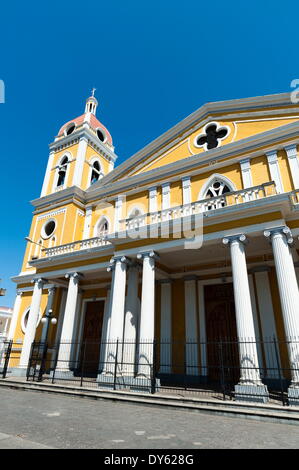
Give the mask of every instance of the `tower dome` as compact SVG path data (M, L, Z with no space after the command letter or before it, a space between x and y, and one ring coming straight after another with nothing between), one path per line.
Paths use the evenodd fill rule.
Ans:
M95 89L93 89L91 96L87 98L85 106L85 113L69 121L62 126L59 131L57 137L59 138L70 135L78 128L82 126L84 123L88 123L90 127L94 132L100 141L105 144L108 144L108 146L113 147L112 139L111 135L106 127L97 119L96 115L96 111L98 106L98 102L94 95Z

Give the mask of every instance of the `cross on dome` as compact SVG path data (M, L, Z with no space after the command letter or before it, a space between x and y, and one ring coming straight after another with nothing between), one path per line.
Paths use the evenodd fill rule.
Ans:
M92 95L94 98L94 94L96 90L96 88L92 88Z

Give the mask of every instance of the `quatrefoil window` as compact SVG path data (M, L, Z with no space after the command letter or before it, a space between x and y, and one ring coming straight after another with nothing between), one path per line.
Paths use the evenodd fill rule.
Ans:
M229 133L229 128L225 126L221 126L215 122L205 125L204 132L195 138L195 145L199 147L203 147L205 151L218 147L221 141L227 137Z

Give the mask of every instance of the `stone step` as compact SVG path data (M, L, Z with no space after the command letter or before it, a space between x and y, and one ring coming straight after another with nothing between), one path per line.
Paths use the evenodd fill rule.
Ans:
M160 406L201 412L218 414L226 416L234 416L259 420L274 421L282 423L293 424L299 425L299 407L286 407L270 404L256 404L232 401L220 401L205 399L176 397L169 395L137 393L122 391L109 391L97 389L84 388L60 384L46 384L42 382L29 382L22 380L4 379L0 379L0 386L10 388L60 394L71 396L101 400L104 399L135 404L155 406Z

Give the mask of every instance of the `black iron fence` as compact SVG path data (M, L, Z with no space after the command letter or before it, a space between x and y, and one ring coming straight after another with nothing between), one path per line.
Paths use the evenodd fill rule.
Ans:
M199 396L226 400L239 399L265 402L271 399L288 405L287 391L291 382L299 382L299 341L294 339L286 341L280 341L274 338L266 341L235 340L229 339L208 342L192 341L142 341L138 343L134 341L84 342L67 342L51 344L38 342L33 342L27 372L27 380L48 381L72 386L102 388L117 390L129 390L143 392L175 394L179 396Z
M17 344L12 341L5 340L0 342L0 378L6 378L8 370L9 362L11 362L11 366L15 360L19 362L20 352L20 345L18 342Z

